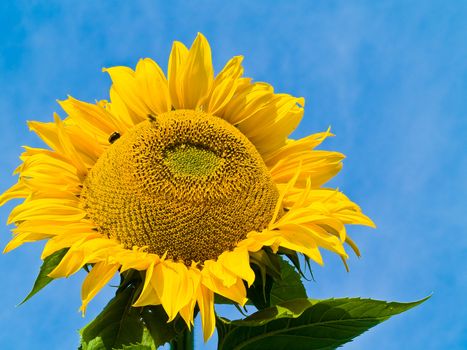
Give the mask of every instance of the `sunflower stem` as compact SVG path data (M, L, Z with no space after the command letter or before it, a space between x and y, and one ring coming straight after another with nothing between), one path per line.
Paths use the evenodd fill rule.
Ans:
M194 329L190 330L186 327L175 339L170 342L170 349L173 350L194 350Z

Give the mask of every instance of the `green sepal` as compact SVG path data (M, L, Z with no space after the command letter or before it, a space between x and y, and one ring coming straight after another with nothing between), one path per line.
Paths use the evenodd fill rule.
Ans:
M247 296L256 308L260 310L284 301L287 300L299 298L306 298L307 296L306 292L301 280L301 277L297 270L280 256L274 254L275 272L273 276L256 266L253 267L256 276L255 281L251 287L247 291ZM268 256L267 252L264 252L264 256Z
M47 285L54 279L47 275L55 269L55 268L61 261L67 252L69 248L64 248L57 251L45 258L42 265L41 265L39 273L35 281L32 289L22 302L18 306L23 304Z
M194 329L191 329L191 331L187 328L182 332L177 335L177 337L170 342L170 350L193 350L194 348Z
M281 274L280 279L275 279L272 286L270 293L270 305L272 306L288 300L302 298L307 298L306 290L302 283L300 275L295 268L288 263L288 262L281 258L280 261L280 268Z
M293 339L293 350L305 349L310 350L329 350L334 349L350 341L370 328L386 320L392 316L403 312L424 302L427 298L414 302L408 303L387 302L369 299L351 298L323 300L303 299L290 300L269 308L261 310L242 320L231 321L224 319L218 318L216 324L219 336L218 350L240 349L245 350L267 350L271 349L280 350L288 350L291 346L291 339Z
M253 265L253 270L255 273L255 280L253 284L247 289L247 298L252 302L255 307L259 310L266 308L270 306L270 295L273 284L273 278L268 274L263 273L261 269Z
M295 251L287 248L281 247L279 247L278 252L278 254L285 255L290 260L301 276L303 278L307 280L309 280L306 276L305 274L300 263L299 254ZM304 259L306 267L310 271L311 279L313 279L313 275L310 262L310 258L305 255L302 255Z
M280 278L281 273L280 268L279 256L271 251L270 248L266 247L256 252L250 252L250 263L258 267L261 273L264 281L264 276L267 274L274 278Z

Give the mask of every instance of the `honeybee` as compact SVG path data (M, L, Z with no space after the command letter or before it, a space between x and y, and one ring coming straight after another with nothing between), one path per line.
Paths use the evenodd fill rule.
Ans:
M117 140L120 138L121 134L117 131L114 132L110 135L108 140L110 144L112 144Z

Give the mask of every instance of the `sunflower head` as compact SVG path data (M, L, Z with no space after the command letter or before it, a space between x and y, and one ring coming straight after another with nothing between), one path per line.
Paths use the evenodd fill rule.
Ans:
M67 252L49 276L55 278L69 276L87 265L93 266L82 285L82 310L116 272L140 271L144 279L133 306L162 305L170 321L179 315L191 328L196 305L200 311L205 338L210 338L215 326L214 295L218 294L243 306L246 301L247 290L256 280L250 263L267 264L255 258L263 251L279 253L280 249L302 254L322 265L320 249L327 249L346 259L345 242L358 254L358 249L346 232L345 224L374 225L355 204L339 191L321 187L341 169L342 153L314 149L331 133L323 132L294 141L288 137L302 119L304 100L287 94L277 94L270 85L243 77L242 56L233 57L218 74L214 75L209 44L200 33L189 49L179 42L174 43L170 56L167 77L155 61L147 58L139 61L135 70L125 67L113 67L104 70L111 76L110 100L92 104L70 98L60 103L67 116L62 120L57 114L51 123L30 122L29 126L47 144L48 148L27 148L21 157L22 163L17 170L19 181L1 196L0 205L12 198L24 198L10 213L9 223L15 223L14 236L4 251L8 251L26 242L47 240L42 259L64 248Z
M102 154L85 179L81 196L83 208L102 234L120 241L128 250L134 246L147 248L148 252L183 262L189 266L194 261L216 260L222 252L231 250L251 231L261 231L271 220L278 197L278 191L261 156L251 142L236 128L222 119L200 111L176 110L164 113L140 123L126 133Z

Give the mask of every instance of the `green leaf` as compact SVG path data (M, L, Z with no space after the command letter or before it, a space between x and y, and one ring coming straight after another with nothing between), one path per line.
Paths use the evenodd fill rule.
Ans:
M161 305L155 306L148 306L144 308L141 315L144 322L153 340L156 347L164 344L172 340L179 334L183 332L187 327L185 322L179 316L173 321L167 324L168 318L166 313Z
M141 346L134 349L155 349L151 337L147 337L147 332L141 316L141 308L135 308L131 306L136 286L128 286L114 297L94 320L81 330L81 344L82 350L99 350L126 349L130 346ZM135 350L130 347L129 349Z
M144 345L130 345L128 346L123 346L122 350L150 350L155 349L150 346Z
M139 272L131 270L125 273L115 296L94 320L81 330L81 350L108 350L112 349L125 350L151 350L172 340L187 327L184 321L179 317L168 323L168 317L161 305L136 308L132 307L141 290L141 280Z
M114 349L117 350L156 350L157 346L153 343L152 337L148 330L145 328L143 332L143 336L141 342L138 344L123 345L120 349Z
M296 270L296 269L283 259L281 257L280 262L280 266L281 274L280 279L275 279L271 289L270 296L270 304L273 305L283 302L287 300L302 298L307 298L306 292L301 280L300 274Z
M190 332L187 327L183 332L178 334L176 338L171 341L170 346L170 350L193 350L194 348L194 330L193 328Z
M53 271L55 267L59 264L68 250L68 248L64 248L57 251L46 258L45 259L41 267L38 275L35 281L32 289L22 302L18 305L21 305L27 301L47 285L54 279L48 276L48 274Z
M352 298L323 300L301 299L287 301L266 309L259 311L243 320L231 321L218 318L217 323L219 337L218 350L249 350L290 349L293 341L293 350L330 350L348 342L372 327L386 320L392 316L403 312L424 302L427 298L415 302L407 303L388 302L368 299Z

